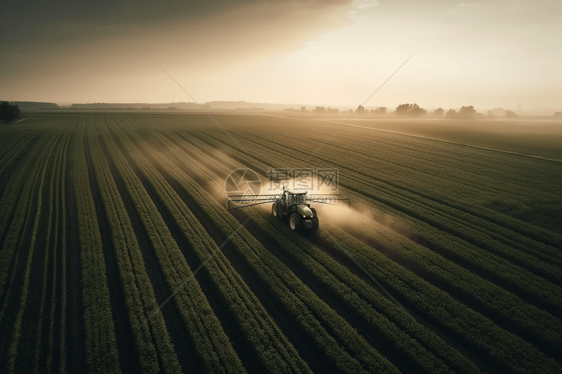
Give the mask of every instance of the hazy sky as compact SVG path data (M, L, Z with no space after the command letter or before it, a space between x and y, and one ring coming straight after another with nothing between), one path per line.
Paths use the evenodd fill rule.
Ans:
M1 0L0 9L0 100L48 101L63 104L83 102L175 102L192 100L150 59L151 55L200 102L222 100L355 106L361 103L415 51L414 56L366 105L394 107L401 103L414 102L426 108L472 105L481 110L496 107L515 109L548 108L562 111L562 1L458 1L354 0L260 1L247 0L167 1L49 1Z

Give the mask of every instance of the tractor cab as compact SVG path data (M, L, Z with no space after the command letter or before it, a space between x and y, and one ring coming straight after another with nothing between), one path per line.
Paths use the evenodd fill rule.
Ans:
M305 190L294 190L284 189L283 193L282 198L283 201L290 205L296 204L297 205L311 205L306 203L307 201L307 191Z
M318 229L318 217L314 208L310 208L310 204L307 203L307 191L305 190L284 189L280 197L272 206L272 214L281 218L289 218L291 228L294 230L307 229L311 229L315 231Z

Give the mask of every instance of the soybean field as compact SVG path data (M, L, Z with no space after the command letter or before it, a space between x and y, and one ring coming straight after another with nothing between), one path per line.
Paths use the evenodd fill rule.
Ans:
M121 112L74 112L29 114L24 122L0 126L0 371L6 373L163 373L198 372L479 373L562 373L562 162L555 159L437 140L375 129L369 123L351 122L330 139L344 119L325 120L244 113L215 112L214 121L203 113ZM234 170L243 168L254 170L267 185L267 172L273 168L337 168L339 189L352 203L318 206L320 230L314 234L293 232L287 223L271 214L271 204L226 211L225 179Z

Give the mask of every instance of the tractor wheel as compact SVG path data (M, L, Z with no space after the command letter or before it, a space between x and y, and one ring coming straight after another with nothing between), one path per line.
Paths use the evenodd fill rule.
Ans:
M277 204L278 203L273 203L272 206L272 215L276 217L278 217Z
M276 203L277 216L281 219L284 219L285 217L285 215L283 211L283 205L281 204Z
M303 225L303 220L301 216L297 213L293 213L290 217L290 226L293 231L300 231Z
M319 221L316 209L314 208L310 208L313 214L312 221L313 225L311 231L313 232L317 232L319 228Z
M318 231L319 227L319 221L317 217L313 217L312 220L312 227L311 231L316 232Z

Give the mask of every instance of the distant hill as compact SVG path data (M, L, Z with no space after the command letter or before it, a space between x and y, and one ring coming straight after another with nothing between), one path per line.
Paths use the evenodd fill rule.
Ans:
M76 103L71 105L69 109L87 109L91 110L110 109L196 109L200 107L197 104L189 102L176 102L172 103L106 103Z
M168 109L191 110L200 109L199 105L193 102L148 103L107 103L103 102L89 103L74 103L70 105L64 105L61 107L54 103L32 102L11 102L11 104L17 104L23 110L56 109L85 110L133 110ZM300 111L301 107L307 107L308 110L314 109L315 106L308 106L296 103L290 104L264 103L240 101L211 101L201 104L205 109L218 110L245 110L249 111L258 110L271 110L280 111L286 109L294 109ZM344 110L350 109L348 107L330 106L326 106Z
M10 101L9 103L12 105L16 105L18 106L20 110L24 111L29 110L43 110L47 109L52 110L52 109L56 110L61 108L56 104L55 103L43 102L39 102L19 101Z
M195 103L191 102L173 102L171 103L76 103L71 105L69 109L95 110L108 109L193 109L197 109L201 108ZM280 110L291 107L300 109L301 105L299 104L280 104L256 103L241 101L213 101L202 104L205 108L213 109L239 110Z
M230 109L234 110L238 109L255 110L281 110L291 108L299 109L304 105L298 104L279 104L263 103L259 103L240 101L213 101L204 103L212 109Z
M201 108L195 103L191 102L175 102L171 103L88 103L76 103L71 105L69 109L87 109L91 110L110 109L197 109ZM300 109L301 105L299 104L280 104L256 103L241 101L213 101L202 104L205 108L215 109L238 110L236 109L247 110L280 110L291 107Z

